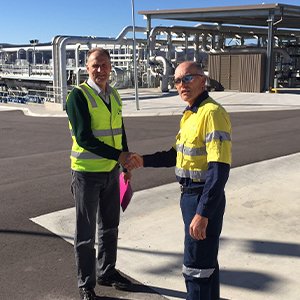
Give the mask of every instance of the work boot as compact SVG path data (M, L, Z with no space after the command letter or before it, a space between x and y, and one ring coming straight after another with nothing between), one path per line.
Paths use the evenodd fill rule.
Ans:
M101 278L97 278L97 282L99 285L110 286L114 287L115 289L122 290L130 290L130 288L132 284L133 283L122 275L116 270L114 273L106 277Z
M94 289L83 288L79 288L79 292L81 299L82 300L96 300L96 295L94 291Z

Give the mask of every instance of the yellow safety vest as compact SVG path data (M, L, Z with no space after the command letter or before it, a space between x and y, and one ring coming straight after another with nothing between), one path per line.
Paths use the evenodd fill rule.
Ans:
M178 177L185 178L189 178L196 182L205 182L209 162L219 162L231 164L231 122L228 114L222 106L209 97L199 105L197 113L195 113L189 110L185 111L180 123L180 130L176 137L176 144L177 156L175 172Z
M115 89L111 87L112 91L110 95L111 113L101 99L88 84L82 83L81 85L75 87L82 91L87 101L91 119L91 128L95 137L106 144L120 150L122 149L122 103L119 95ZM104 158L86 150L78 145L72 130L71 124L69 121L69 126L71 133L73 142L71 154L71 169L76 171L93 172L109 172L116 166L117 162L113 160Z

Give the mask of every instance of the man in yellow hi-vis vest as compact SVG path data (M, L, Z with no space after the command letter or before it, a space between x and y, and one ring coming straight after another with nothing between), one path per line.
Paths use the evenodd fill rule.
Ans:
M139 160L139 166L150 167L170 167L175 166L175 173L181 187L181 195L180 204L185 227L184 255L182 272L184 276L187 290L187 300L220 300L219 266L217 258L225 204L225 195L224 190L229 174L231 162L231 124L229 116L222 106L210 98L205 88L206 78L202 69L197 63L188 61L180 64L175 71L175 85L180 96L188 105L183 114L180 124L180 129L176 137L176 144L168 151L164 151L142 156L131 154ZM126 166L130 169L135 168L129 162Z
M124 165L129 155L126 136L122 116L122 102L117 91L108 84L111 68L110 53L104 48L95 48L88 51L86 68L89 76L87 81L74 88L67 97L66 108L69 120L69 126L73 142L71 154L72 183L71 188L76 208L76 227L74 245L77 270L79 292L82 300L92 300L97 299L94 290L97 281L101 285L113 286L118 289L128 289L131 283L115 269L116 262L118 230L120 211L119 184L119 164ZM96 223L98 224L98 250L97 259L94 247L95 243ZM130 180L132 174L128 171L124 173L125 180Z

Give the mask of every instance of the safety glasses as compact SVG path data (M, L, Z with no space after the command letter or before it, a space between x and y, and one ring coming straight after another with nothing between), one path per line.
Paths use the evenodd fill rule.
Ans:
M181 83L181 82L185 84L188 83L189 83L193 80L195 76L204 76L201 74L190 74L186 75L180 78L176 78L174 79L174 83L177 85Z

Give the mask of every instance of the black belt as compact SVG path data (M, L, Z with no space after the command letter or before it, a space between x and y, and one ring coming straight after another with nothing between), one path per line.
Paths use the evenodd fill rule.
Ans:
M196 187L190 188L192 187L186 187L181 185L180 187L181 193L193 194L198 193L202 193L204 187Z

